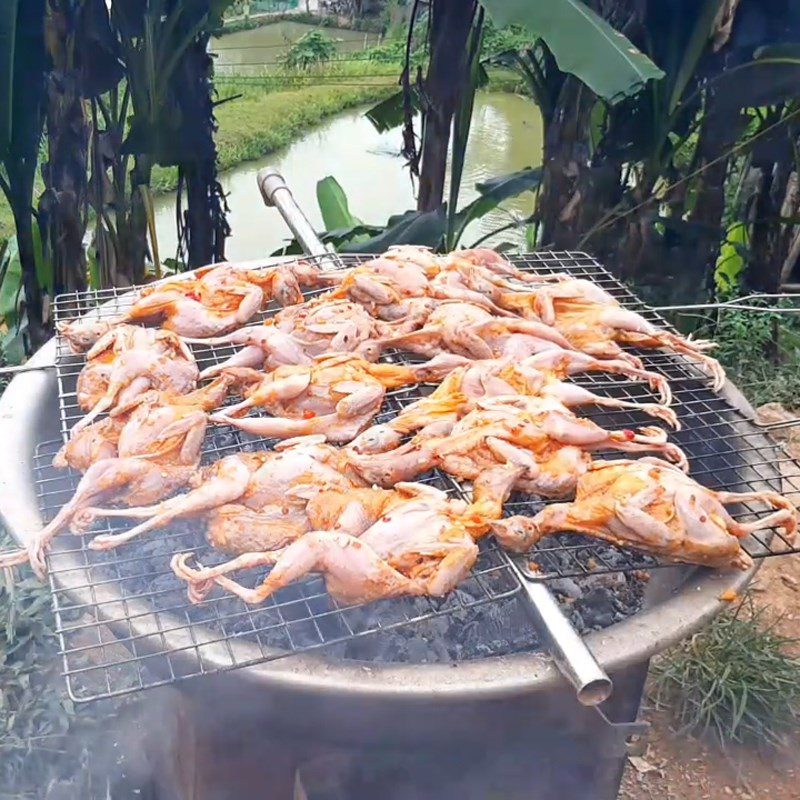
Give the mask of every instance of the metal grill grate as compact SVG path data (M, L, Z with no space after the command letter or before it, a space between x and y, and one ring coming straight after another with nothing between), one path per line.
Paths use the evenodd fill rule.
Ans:
M206 544L200 524L191 521L176 524L117 550L98 552L87 549L78 537L60 536L50 559L50 580L69 691L75 701L113 696L190 677L270 661L292 653L331 647L358 637L456 613L466 626L477 607L514 597L521 588L502 555L487 541L472 576L446 599L399 599L363 606L339 606L326 595L323 581L317 577L284 590L256 609L233 597L214 596L196 606L186 600L185 586L169 571L169 556L175 552L192 552L207 566L223 559ZM671 436L689 455L693 476L710 488L746 491L769 488L788 494L800 490L800 470L776 443L706 386L707 379L695 366L678 355L641 351L646 368L662 373L670 380L683 429ZM541 579L657 567L656 560L581 537L566 534L546 539L529 555ZM593 281L656 324L667 324L586 254L538 253L512 259L518 267L538 273L567 272ZM42 444L37 453L37 488L43 515L47 520L73 494L79 475L54 470L50 464L60 442ZM118 314L131 300L117 289L58 297L54 306L57 322L90 313L101 319ZM58 343L58 370L61 428L64 438L82 413L76 403L75 382L85 360ZM204 444L203 460L207 463L231 452L268 447L270 443L230 429L210 429ZM632 400L653 400L646 387L620 377L596 373L576 377L576 381L601 394ZM590 408L580 412L606 428L629 428L654 422L638 412ZM433 387L415 386L390 392L378 421L390 417ZM747 551L755 557L794 551L777 532L748 540ZM193 347L200 368L219 363L235 352L233 347ZM545 502L536 498L514 496L507 505L506 514L536 513ZM425 479L455 495L464 497L464 490L449 476L433 473ZM125 521L108 522L91 533L125 530ZM253 585L262 576L259 570L236 578ZM253 644L244 658L234 643L242 638ZM365 261L366 257L344 256L337 260L348 266ZM389 354L391 360L410 360L401 353ZM752 512L745 506L738 516L744 518Z

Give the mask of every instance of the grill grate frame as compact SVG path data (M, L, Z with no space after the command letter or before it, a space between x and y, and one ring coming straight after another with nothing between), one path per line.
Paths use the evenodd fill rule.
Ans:
M322 578L313 578L279 592L263 605L252 609L237 598L215 595L195 607L186 600L185 587L172 573L165 555L157 551L168 545L171 552L192 552L208 566L223 559L207 546L197 523L177 523L145 540L106 552L90 551L80 537L61 535L49 557L50 583L69 694L77 702L116 696L189 678L271 661L291 654L332 647L359 637L515 598L522 587L491 540L482 542L480 557L472 576L446 599L402 599L372 604L366 615L361 606L338 605L326 595ZM701 370L679 355L639 350L646 368L665 375L673 387L675 409L685 428L670 437L688 452L693 476L709 488L748 492L767 488L790 495L800 490L800 468L770 436L709 388ZM648 569L664 565L649 557L570 534L545 538L526 558L536 566L532 576L542 580ZM638 299L586 253L537 253L510 258L519 268L542 274L565 272L594 282L655 324L668 327L665 320ZM43 517L48 521L74 490L80 475L54 470L49 463L61 442L40 444L36 454L36 486ZM57 323L90 313L101 319L116 315L132 301L125 290L114 289L58 296L53 307ZM76 403L75 382L84 362L60 339L57 346L60 424L63 440L82 413ZM204 442L203 463L240 450L268 447L272 444L234 429L210 429ZM623 399L653 401L647 388L622 377L590 372L572 380L594 391ZM653 423L653 419L637 412L590 407L579 412L606 428L628 428ZM776 531L749 538L744 547L755 558L799 551ZM434 387L412 386L390 392L377 421L386 420ZM227 359L235 347L191 346L201 369ZM514 495L506 505L506 515L537 512L545 500ZM423 479L456 496L467 497L463 486L437 470ZM230 642L243 635L258 648L246 661ZM159 634L143 636L135 633L133 625L147 617ZM91 533L125 530L125 522L108 520ZM341 267L368 261L369 256L335 256ZM742 520L753 515L753 508L744 504L734 516ZM168 646L164 634L183 637L182 647ZM77 592L92 597L89 603L75 604L70 596ZM386 354L390 360L418 360L397 352ZM256 323L277 310L269 308L252 319ZM197 658L183 659L181 651L190 651ZM598 453L597 458L620 457L613 453ZM256 581L257 572L238 579ZM306 293L311 298L325 289Z

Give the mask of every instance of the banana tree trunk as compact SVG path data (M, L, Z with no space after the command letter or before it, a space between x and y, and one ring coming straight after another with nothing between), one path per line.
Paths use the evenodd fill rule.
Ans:
M147 210L140 187L149 187L151 179L152 165L150 158L145 155L138 155L131 173L130 186L131 186L130 211L128 217L119 224L118 234L120 245L120 252L118 268L118 274L126 283L139 284L144 282L146 275L145 267L148 254L147 233Z
M86 260L83 242L86 229L86 219L88 180L88 154L90 131L80 87L80 78L76 71L54 72L49 75L47 85L47 124L49 159L42 167L45 190L39 201L39 211L45 233L44 250L53 267L55 292L79 291L86 288Z
M34 350L49 337L43 314L42 294L37 277L33 230L33 189L38 156L38 145L42 134L46 59L44 43L44 0L26 0L18 4L16 24L13 71L9 78L12 90L10 139L3 157L5 177L0 172L0 184L8 200L14 219L23 278L30 345Z
M608 249L609 229L599 227L610 211L619 202L622 192L619 166L607 159L592 163L589 150L590 137L589 133L590 119L596 100L595 94L573 76L568 76L561 89L550 123L545 131L542 190L538 206L541 228L541 243L553 249L576 249L588 235L594 253Z
M34 246L33 227L33 218L29 202L25 203L23 197L18 197L19 202L12 203L12 210L16 231L18 251L23 271L23 285L25 292L25 307L27 316L31 350L35 350L45 342L49 337L47 326L43 317L43 299L36 272L36 255Z
M788 242L782 234L783 225L780 220L782 206L786 203L786 199L792 167L788 161L779 161L772 164L762 164L759 188L752 207L751 260L746 272L746 280L749 288L754 292L776 293L780 291L782 268L788 254Z
M216 163L212 160L203 160L180 166L181 186L186 188L187 210L183 216L183 232L186 242L187 263L191 268L225 260L225 239L231 232L226 217L227 208L223 191L217 179Z
M207 50L209 36L205 33L185 51L175 77L175 93L185 119L190 120L194 134L193 157L179 164L180 187L186 189L187 211L180 221L183 227L181 239L185 241L188 266L195 267L224 260L225 238L231 233L226 218L227 207L222 189L217 179L217 152L214 137L217 127L214 115L212 74L213 62Z
M425 102L418 200L418 210L425 212L437 209L443 203L448 149L453 119L461 97L469 81L469 65L466 57L470 32L477 9L476 0L434 0L431 6L430 37L430 59L424 85Z

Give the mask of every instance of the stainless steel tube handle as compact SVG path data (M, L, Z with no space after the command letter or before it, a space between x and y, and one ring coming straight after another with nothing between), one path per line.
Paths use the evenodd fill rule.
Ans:
M56 369L55 363L32 364L28 362L24 364L12 366L6 366L0 367L0 377L35 371Z
M554 660L562 673L574 685L579 703L588 706L596 706L608 698L614 688L610 678L600 666L587 646L561 610L554 596L544 584L526 577L513 558L509 558L510 564L520 581L529 601L529 609L538 630L544 638Z
M260 170L257 175L258 185L265 203L269 207L277 208L305 252L311 256L323 256L329 253L296 201L284 179L278 171L270 166Z

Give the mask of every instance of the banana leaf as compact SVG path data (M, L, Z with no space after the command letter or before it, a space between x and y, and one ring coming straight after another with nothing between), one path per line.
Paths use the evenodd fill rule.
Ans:
M10 329L17 325L19 318L19 307L23 291L22 284L22 268L16 239L15 235L8 240L0 266L0 274L2 278L0 285L0 321Z
M404 119L404 102L403 91L400 90L381 101L366 111L365 115L379 133L383 133L401 125ZM410 90L410 101L414 110L418 112L422 106L417 86L412 86Z
M446 229L446 206L444 204L437 209L428 212L408 211L403 214L393 216L389 219L385 231L365 241L354 244L348 248L350 252L359 253L382 253L391 245L412 244L437 248L441 246Z
M404 120L404 111L403 90L399 91L380 101L364 113L367 118L380 133L386 132L403 124ZM490 60L476 65L475 79L477 88L482 88L488 85L489 76L484 65ZM413 84L410 88L410 101L413 109L418 112L421 108L421 101L418 87Z
M448 213L445 245L447 249L452 249L460 237L463 227L459 227L457 208L474 105L475 93L486 75L485 70L480 63L479 59L483 38L483 27L484 11L479 9L469 37L467 51L467 62L469 69L467 85L465 86L452 123L452 144L450 162L450 187L448 199Z
M364 223L356 217L350 212L347 197L341 186L333 176L327 176L317 183L317 200L323 219L323 223L328 231L339 229L351 229Z
M318 198L325 223L330 229L319 236L323 242L342 252L367 253L382 253L390 246L400 244L415 244L439 249L444 246L455 247L469 224L495 209L501 203L526 191L532 191L540 184L542 168L530 168L475 184L480 196L464 207L454 216L455 236L451 244L445 242L447 227L447 204L432 212L409 211L390 217L385 226L365 225L349 211L349 205L344 191L331 175L318 183ZM273 255L301 254L303 249L293 240ZM332 229L330 223L344 223Z
M455 216L455 237L454 242L458 242L469 224L473 221L491 212L501 203L526 191L532 191L539 186L542 176L542 169L537 167L523 170L502 176L496 177L484 182L476 184L476 188L480 196L459 211Z
M725 240L720 247L720 252L715 266L714 277L718 290L728 292L738 287L745 269L749 252L749 232L746 224L742 222L736 222L728 228Z
M0 158L5 155L10 145L12 134L12 112L15 48L18 0L7 0L0 11Z
M532 2L528 0L480 0L497 27L520 25L543 40L552 52L560 69L576 76L599 96L613 103L638 92L649 80L659 80L664 77L664 72L622 34L616 30L580 0L549 0L545 2Z

